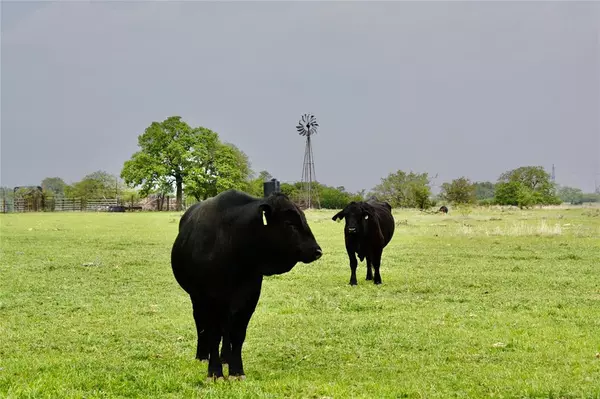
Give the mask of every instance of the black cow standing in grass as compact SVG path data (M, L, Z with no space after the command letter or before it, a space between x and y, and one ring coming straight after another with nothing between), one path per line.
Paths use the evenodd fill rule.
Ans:
M304 213L282 193L275 193L264 199L255 198L241 192L229 190L205 201L193 205L182 216L171 254L171 262L174 275L180 286L190 295L198 337L196 359L208 360L208 378L223 378L223 364L229 363L229 377L244 378L242 347L246 334L247 326L259 300L263 277L288 272L299 262L310 263L320 258L322 251L308 225ZM219 356L219 344L223 337L221 356Z
M442 213L447 214L448 212L448 208L444 205L443 205L439 208L439 212Z
M350 285L357 285L356 273L357 263L356 254L362 262L365 257L367 261L367 269L366 280L373 280L375 284L381 284L380 267L383 249L390 241L394 233L395 226L394 219L391 212L393 208L386 202L380 202L373 198L367 201L351 202L341 211L331 218L335 220L345 218L345 226L344 230L345 244L350 263L351 272ZM372 271L374 267L374 277Z

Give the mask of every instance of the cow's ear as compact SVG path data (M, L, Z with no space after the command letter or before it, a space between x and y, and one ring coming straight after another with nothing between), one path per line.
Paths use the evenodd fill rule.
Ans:
M371 210L373 209L370 206L366 205L365 205L362 210L362 213L363 219L368 220L371 218L372 214Z
M270 205L265 203L266 204L262 204L259 206L260 216L262 220L262 224L266 226L270 221L271 220L272 208Z
M345 210L342 210L336 214L332 217L332 220L335 221L338 219L343 219L345 215Z

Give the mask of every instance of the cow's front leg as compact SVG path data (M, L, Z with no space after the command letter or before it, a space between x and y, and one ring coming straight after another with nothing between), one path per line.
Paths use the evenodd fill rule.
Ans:
M227 326L228 327L223 330L222 335L222 344L220 357L222 365L223 364L228 364L230 363L231 353L231 344L229 332L229 324Z
M245 379L245 372L243 367L242 354L242 349L246 334L248 324L254 312L260 296L260 285L258 285L257 289L251 292L243 306L236 312L233 318L230 332L232 353L231 351L231 361L229 365L229 379Z
M366 265L367 269L366 278L367 281L373 280L372 267L372 263L371 258L372 257L368 256L366 258Z
M356 245L357 243L353 236L345 235L345 245L350 264L351 274L349 285L357 285L356 272L357 267L358 263L356 256Z
M349 250L347 251L350 263L351 275L349 284L352 285L357 285L356 271L358 263L357 260L355 253Z
M374 276L373 282L374 280L374 284L379 285L377 284L382 284L382 281L380 273L380 268L382 252L378 251L374 254L373 258Z

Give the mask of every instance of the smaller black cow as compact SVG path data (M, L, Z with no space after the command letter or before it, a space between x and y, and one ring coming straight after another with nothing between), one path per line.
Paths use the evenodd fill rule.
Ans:
M185 212L180 221L178 234L172 247L171 260L174 277L191 299L198 340L196 354L197 359L208 360L208 376L212 378L223 378L222 363L229 363L229 377L244 378L242 350L248 324L254 312L260 296L263 277L289 272L298 262L310 263L322 257L322 251L311 231L303 212L284 194L274 193L266 198L255 198L239 191L229 190L209 199L193 205ZM220 357L218 348L222 338L223 343Z
M373 198L367 201L351 202L341 211L331 218L335 220L345 218L345 226L344 230L345 244L350 263L351 272L350 285L357 285L356 273L357 263L356 254L362 262L366 257L367 263L367 269L366 280L373 280L375 284L381 284L380 267L383 249L390 241L394 233L395 226L394 219L391 212L392 208L387 202L380 202ZM373 275L372 266L375 270Z
M447 214L448 212L448 208L444 205L439 208L439 212L442 213Z

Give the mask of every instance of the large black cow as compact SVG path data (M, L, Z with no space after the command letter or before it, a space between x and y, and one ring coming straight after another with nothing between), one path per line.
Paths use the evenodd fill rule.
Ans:
M381 284L380 267L383 249L390 241L394 233L395 226L394 219L391 212L392 208L387 202L380 202L373 198L367 201L351 202L342 210L331 218L335 220L345 218L345 226L344 230L345 244L350 263L351 272L350 285L357 285L356 273L357 263L356 254L362 262L365 257L367 261L367 269L366 280L373 280L375 284ZM374 267L374 276L371 268Z
M286 273L299 262L310 263L320 258L322 251L311 231L303 212L283 194L275 193L266 198L255 198L241 192L230 190L192 206L182 216L171 254L171 263L175 278L181 287L190 295L198 337L196 358L208 361L208 378L223 378L223 363L229 363L229 377L245 378L242 360L242 346L245 339L247 326L260 297L263 276ZM223 343L219 358L219 344L222 337Z

